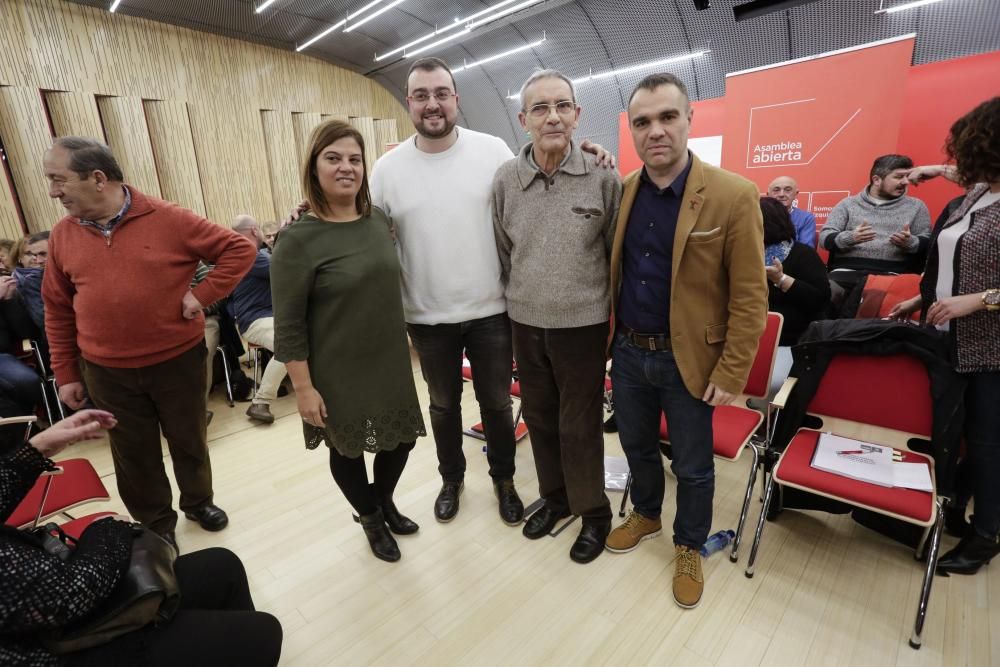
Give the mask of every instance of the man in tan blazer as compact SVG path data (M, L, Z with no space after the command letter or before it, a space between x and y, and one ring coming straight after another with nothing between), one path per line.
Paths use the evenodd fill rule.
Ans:
M742 392L766 321L767 293L763 252L762 220L757 187L744 178L703 163L686 148L693 111L683 82L671 74L654 74L643 79L631 95L628 111L633 140L644 167L626 178L611 258L612 320L616 328L611 347L612 377L619 436L633 475L631 494L634 510L607 538L606 547L613 552L632 551L642 540L660 535L665 475L657 441L661 410L668 417L673 455L671 467L677 479L677 509L673 527L675 550L674 599L681 607L694 608L700 601L704 585L699 551L710 533L714 490L712 417L714 406L729 404Z

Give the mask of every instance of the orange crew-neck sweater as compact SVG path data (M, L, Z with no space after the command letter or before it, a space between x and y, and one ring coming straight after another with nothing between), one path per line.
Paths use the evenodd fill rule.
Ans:
M60 385L80 381L79 358L111 368L140 368L166 361L194 347L204 338L204 319L201 313L191 321L183 317L182 299L187 292L199 260L216 265L207 278L191 291L201 304L208 305L229 294L252 265L257 251L248 239L175 204L147 196L129 186L132 202L123 220L107 235L71 216L61 219L52 230L43 284L46 331L50 348L52 368Z

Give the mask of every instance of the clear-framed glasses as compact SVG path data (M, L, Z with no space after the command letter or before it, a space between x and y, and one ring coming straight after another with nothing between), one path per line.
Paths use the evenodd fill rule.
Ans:
M457 94L447 89L439 89L432 94L425 91L417 91L408 97L413 101L422 104L428 102L432 97L440 103L445 103Z
M568 116L574 113L577 105L571 100L563 100L555 103L542 103L533 105L527 109L527 114L535 118L543 118L549 115L550 109L554 108L559 116Z

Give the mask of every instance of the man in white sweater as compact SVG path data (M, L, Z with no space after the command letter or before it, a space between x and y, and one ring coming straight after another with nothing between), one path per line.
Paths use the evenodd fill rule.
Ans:
M511 335L493 230L490 204L495 170L514 155L500 138L457 127L458 101L454 79L444 62L430 57L413 63L407 81L407 103L417 134L380 158L371 177L372 200L393 220L400 254L403 303L409 336L420 358L422 372L429 389L431 421L443 484L434 508L437 521L450 522L458 512L465 470L461 409L463 351L468 357L487 444L487 457L502 520L511 526L522 522L524 509L513 483L515 442L510 393L512 362Z

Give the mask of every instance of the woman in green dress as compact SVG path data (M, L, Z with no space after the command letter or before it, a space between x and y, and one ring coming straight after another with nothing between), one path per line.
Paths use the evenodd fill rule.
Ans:
M347 123L331 120L314 129L301 179L311 211L279 234L270 268L275 320L275 358L285 363L296 393L307 448L314 449L323 441L329 447L331 475L359 516L375 557L392 562L401 556L392 534L412 534L419 526L397 511L391 497L417 437L426 433L416 393L401 304L398 259L385 214L371 205L362 135ZM374 452L373 483L369 484L363 453Z

